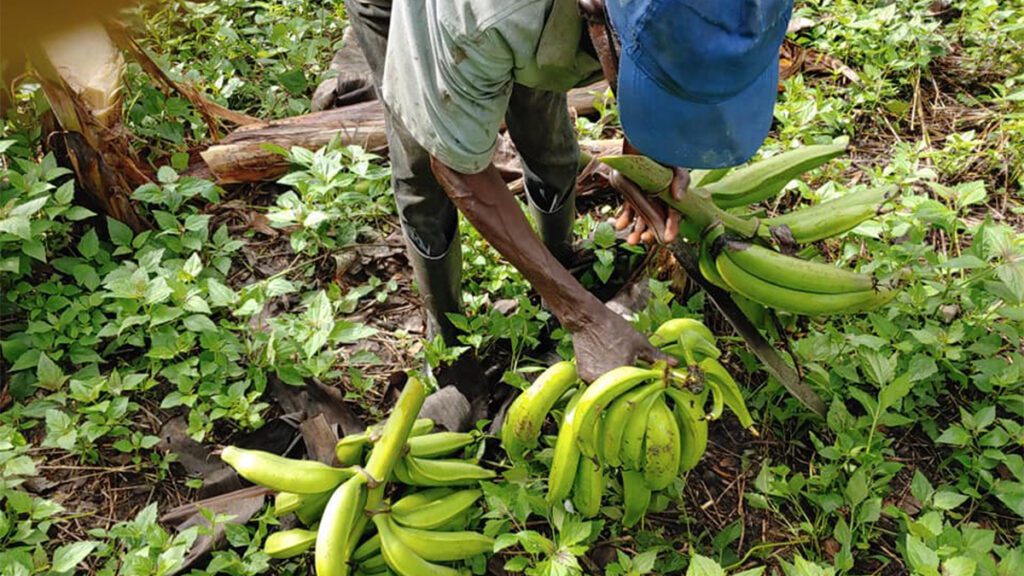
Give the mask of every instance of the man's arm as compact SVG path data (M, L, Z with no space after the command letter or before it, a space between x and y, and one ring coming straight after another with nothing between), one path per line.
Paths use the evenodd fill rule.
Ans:
M627 322L609 309L581 285L550 253L535 234L493 163L477 174L463 174L449 168L433 157L431 166L435 176L455 205L492 246L518 269L544 299L546 304L565 329L572 332L578 370L584 380L591 381L605 372L620 366L634 364L638 359L650 362L666 358Z

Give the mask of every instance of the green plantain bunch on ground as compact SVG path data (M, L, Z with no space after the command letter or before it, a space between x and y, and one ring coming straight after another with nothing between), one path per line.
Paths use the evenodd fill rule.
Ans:
M609 476L620 475L624 510L623 525L633 527L648 510L668 500L651 498L698 465L707 447L709 421L721 417L727 405L744 427L751 428L752 420L736 382L718 360L720 353L711 332L699 320L675 319L663 323L651 337L651 342L678 360L676 368L662 363L647 368L627 366L611 370L586 387L579 382L572 362L559 362L543 373L511 404L502 428L502 443L512 461L523 461L530 450L538 447L542 425L557 404L566 403L559 426L549 478L547 500L554 506L571 497L574 509L586 518L596 516L609 489Z
M463 570L447 566L493 551L493 538L466 529L478 510L477 502L482 495L476 483L496 476L494 472L478 465L477 460L455 458L480 441L479 433L432 432L435 423L427 419L416 419L426 391L420 380L410 378L388 420L361 433L344 437L335 448L339 468L318 462L289 459L260 451L226 447L220 456L247 480L276 491L275 510L279 517L292 512L305 527L274 532L265 541L264 550L271 558L289 558L313 549L317 576L370 575L395 573L404 576L440 576L465 574ZM388 483L401 486L401 493L393 503L384 495Z

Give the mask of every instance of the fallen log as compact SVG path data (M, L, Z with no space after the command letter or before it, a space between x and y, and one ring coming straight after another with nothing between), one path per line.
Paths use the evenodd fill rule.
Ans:
M189 175L207 178L223 184L266 181L275 179L287 171L288 163L270 144L286 149L297 146L309 149L317 149L327 144L337 136L344 145L358 145L370 151L385 155L387 147L383 109L379 101L370 101L325 111L239 127L217 143L200 152L187 171ZM595 114L594 93L601 94L608 87L603 82L569 92L569 106L578 115Z
M287 149L296 146L311 149L317 149L324 146L337 136L344 145L358 145L370 151L383 152L387 147L383 110L378 100L331 110L241 127L231 132L220 141L200 153L201 162L190 165L189 173L210 178L220 184L266 181L274 179L284 173L288 166L288 160L266 145L271 144Z

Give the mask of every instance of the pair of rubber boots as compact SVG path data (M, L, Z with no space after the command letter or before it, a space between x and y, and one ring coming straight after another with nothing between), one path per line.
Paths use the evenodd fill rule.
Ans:
M428 340L440 335L447 346L457 346L459 331L448 318L448 314L462 314L462 257L460 240L457 235L444 255L432 258L421 253L411 242L407 242L408 252L426 316ZM432 419L449 430L466 429L486 413L490 386L478 358L468 350L453 364L432 371L438 385L438 392L428 398L421 415ZM542 211L531 203L530 208L540 238L547 248L565 266L573 259L572 230L576 215L574 198L570 196L559 209L549 212Z

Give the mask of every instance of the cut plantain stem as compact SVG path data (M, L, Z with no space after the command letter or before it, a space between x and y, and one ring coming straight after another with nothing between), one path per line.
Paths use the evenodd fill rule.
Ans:
M406 445L426 396L426 390L422 382L417 377L409 377L387 421L380 430L380 438L374 445L366 465L368 477L388 479L391 475L395 464L402 456L402 452ZM374 487L368 489L364 510L375 510L381 507L384 501L384 491L386 487L386 479ZM357 520L352 540L348 545L348 551L354 551L370 519L364 512Z

